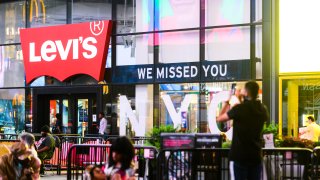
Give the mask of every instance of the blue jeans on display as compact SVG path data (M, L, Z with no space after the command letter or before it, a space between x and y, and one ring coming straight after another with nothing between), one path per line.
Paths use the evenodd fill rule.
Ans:
M234 174L235 180L259 180L261 179L262 169L262 164L245 164L234 161Z

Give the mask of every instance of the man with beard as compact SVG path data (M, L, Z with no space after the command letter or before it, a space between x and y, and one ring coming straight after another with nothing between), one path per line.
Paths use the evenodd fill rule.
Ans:
M51 159L51 158L53 155L55 148L55 140L51 134L50 135L50 130L49 126L46 126L46 125L41 128L41 132L42 138L38 141L37 145L37 149L38 157L41 161L41 163L40 174L44 174L44 171L43 160L47 159Z
M35 179L39 179L39 176L40 162L33 154L31 150L26 143L20 142L16 142L18 143L13 144L10 149L10 153L2 156L0 158L0 179L7 180L12 180L16 179L23 180Z

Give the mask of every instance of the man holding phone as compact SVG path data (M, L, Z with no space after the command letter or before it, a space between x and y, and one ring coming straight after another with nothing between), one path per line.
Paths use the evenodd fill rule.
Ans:
M222 122L227 121L233 119L233 138L230 152L229 157L230 161L230 165L233 167L235 179L260 179L262 170L262 149L261 151L262 143L261 133L264 124L269 118L267 109L258 99L259 85L254 81L250 81L245 84L245 87L243 91L241 91L244 97L244 101L227 111L230 107L229 101L226 102L222 108L220 115L217 119L217 122Z

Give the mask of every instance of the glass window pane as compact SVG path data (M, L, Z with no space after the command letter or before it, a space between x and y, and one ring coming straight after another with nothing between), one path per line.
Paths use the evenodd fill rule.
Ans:
M94 0L96 1L88 0L83 0L77 2L77 1L73 3L72 12L72 21L73 23L77 23L89 21L102 20L111 20L112 9L112 5L110 1L106 0Z
M156 30L180 29L184 28L188 28L199 27L200 14L199 11L200 10L199 5L200 5L199 1L195 0L158 0L160 1L155 1L157 2L155 12L158 19L158 23L156 20Z
M206 30L205 35L205 41L206 45L205 50L205 59L210 61L229 60L246 59L250 59L250 27L233 27L231 28L219 28Z
M256 6L256 10L255 8L256 12L256 16L255 21L262 21L262 5L263 7L262 2L264 1L260 0L255 0Z
M188 62L192 62L199 61L199 31L180 31L182 32L178 32L162 33L156 34L156 39L159 39L159 62L164 63L169 63Z
M160 125L171 125L177 127L183 131L188 131L197 132L198 127L199 111L199 83L186 83L184 84L160 84L160 97L159 95L160 109L159 111L160 115Z
M258 79L262 79L262 26L256 26L256 48L255 46L256 51L255 53L256 59L255 57L256 65L256 78Z
M206 18L206 26L212 26L225 25L234 24L249 23L250 21L250 0L207 0L206 3L206 11L207 9Z
M320 79L304 79L300 78L297 79L282 80L282 99L278 100L283 103L281 104L282 110L282 118L281 116L282 123L282 127L281 127L283 136L296 137L301 137L303 128L308 125L307 116L313 116L318 125L320 122Z
M119 66L124 65L128 65L149 64L153 64L153 35L151 34L144 34L146 35L123 36L119 36L117 40L117 65Z
M25 73L23 64L22 51L20 45L13 45L9 46L0 46L0 87L20 87L24 86L24 81Z
M139 133L148 132L152 129L153 125L153 85L127 85L125 86L112 86L112 90L111 94L112 98L112 104L108 105L112 112L112 122L116 119L117 125L117 129L119 128L120 133L124 131L126 135L131 136L142 136ZM138 128L138 132L137 132L135 128ZM110 126L115 126L114 124Z
M117 27L117 33L124 33L141 32L152 31L154 25L153 21L154 17L154 0L133 0L129 1L116 1L117 3L117 14L116 19L117 19L116 23Z
M17 1L13 2L0 2L0 44L11 43L18 43L20 40L19 33L19 29L21 28L25 28L25 16L23 12L25 12L23 10L25 6L25 1Z
M28 10L30 14L30 19L29 19L31 28L32 27L37 27L50 26L57 25L66 24L66 10L67 12L66 5L67 1L63 0L31 0L30 3L30 9Z
M0 92L0 124L1 128L0 131L1 133L5 133L16 134L16 132L20 131L20 132L25 129L25 90L23 89L1 89Z

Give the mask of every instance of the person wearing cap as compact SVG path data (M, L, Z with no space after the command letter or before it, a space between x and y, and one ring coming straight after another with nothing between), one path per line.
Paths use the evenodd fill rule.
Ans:
M34 156L31 150L26 143L21 142L17 142L12 145L10 149L10 153L2 156L0 158L0 179L8 180L21 179L39 179L40 161L35 157Z
M55 147L55 140L51 134L50 135L50 130L49 126L46 125L41 128L41 138L36 145L37 146L37 150L38 156L41 161L41 165L40 174L44 174L44 171L43 160L48 159L50 159L53 155Z

